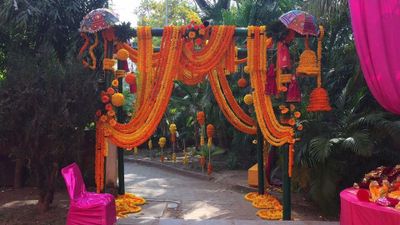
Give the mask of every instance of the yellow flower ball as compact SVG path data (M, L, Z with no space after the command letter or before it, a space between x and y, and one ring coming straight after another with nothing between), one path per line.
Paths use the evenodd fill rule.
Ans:
M118 87L119 83L120 82L116 79L114 79L111 84L113 87Z
M123 94L119 93L116 93L112 95L111 101L114 106L119 107L123 105L124 103L124 98Z
M160 137L158 143L161 148L165 148L164 147L166 143L166 138L164 137Z
M244 72L247 73L249 73L249 67L247 66L244 67Z
M251 94L247 94L244 96L244 100L245 104L250 105L254 104L253 103L253 98Z
M117 59L123 61L127 60L129 57L129 53L128 51L124 49L120 49L119 51L118 49L117 55Z

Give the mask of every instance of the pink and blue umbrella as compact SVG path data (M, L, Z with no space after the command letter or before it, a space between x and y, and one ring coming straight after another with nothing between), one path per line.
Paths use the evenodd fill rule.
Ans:
M86 15L81 22L79 31L82 32L95 33L102 30L109 28L119 22L118 16L115 13L108 9L104 8L101 8L93 10Z
M318 36L319 32L319 26L317 25L315 17L308 13L300 10L292 10L280 16L279 19L286 27L297 32L298 33L302 35L311 35Z

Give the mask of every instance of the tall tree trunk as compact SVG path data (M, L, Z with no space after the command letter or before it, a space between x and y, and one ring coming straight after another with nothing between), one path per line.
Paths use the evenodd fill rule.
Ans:
M21 188L22 186L22 178L24 165L24 161L21 157L17 157L15 166L14 181L14 188L17 189Z
M58 175L58 171L59 167L57 162L49 163L48 160L44 160L46 161L41 162L36 168L37 179L39 191L39 196L38 207L40 212L42 213L47 212L49 208L51 203L53 202L54 196L56 179Z

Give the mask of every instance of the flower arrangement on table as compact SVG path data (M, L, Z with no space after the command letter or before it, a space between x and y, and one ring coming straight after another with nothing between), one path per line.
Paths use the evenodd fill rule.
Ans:
M392 168L388 167L381 166L373 170L366 174L360 183L354 183L353 187L359 189L357 193L357 197L362 201L370 201L382 206L394 207L400 211L400 164Z

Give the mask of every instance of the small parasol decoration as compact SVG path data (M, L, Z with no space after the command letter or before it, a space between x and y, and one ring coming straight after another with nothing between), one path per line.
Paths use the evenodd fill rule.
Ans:
M293 30L302 35L309 35L318 36L319 32L319 28L316 22L316 21L315 17L308 13L300 10L292 10L280 16L279 19L287 28Z
M80 24L80 27L79 31L81 32L90 33L95 33L102 30L109 28L119 22L118 16L112 11L108 9L104 8L100 8L90 11L87 15L83 17L83 19Z
M90 42L88 35L85 33L94 33L95 37L94 43L89 47L89 54L92 61L92 66L84 59L82 59L82 62L85 67L88 67L93 70L96 68L96 59L95 55L93 51L97 46L99 42L98 41L98 36L97 32L108 29L119 21L118 17L115 13L108 9L104 8L100 8L91 11L85 16L84 16L82 22L81 20L79 31L81 32L81 36L86 40L79 52L79 56L81 57L83 53L87 48Z

